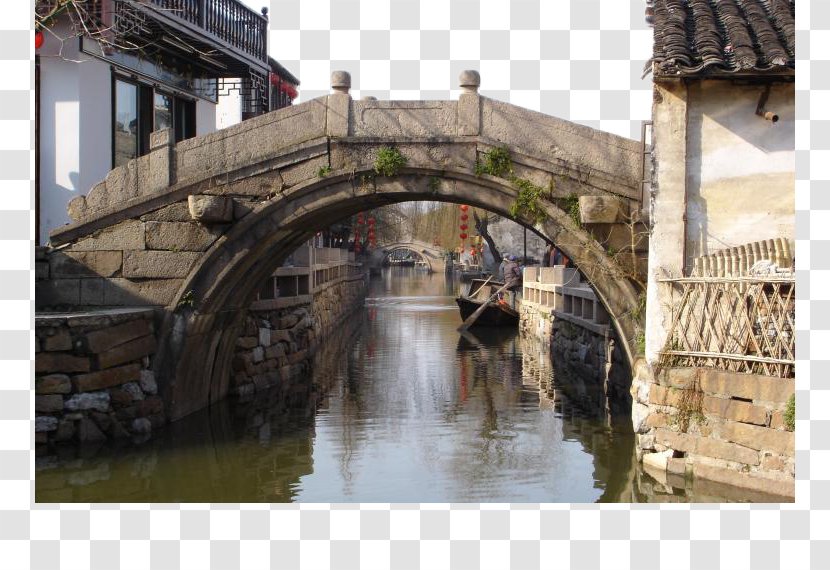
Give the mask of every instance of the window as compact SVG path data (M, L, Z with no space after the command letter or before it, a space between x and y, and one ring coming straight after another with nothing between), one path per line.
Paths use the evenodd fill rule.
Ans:
M113 168L122 165L132 159L145 154L149 151L151 132L167 128L173 128L176 142L195 136L195 102L172 94L145 84L118 77L114 79L113 94Z

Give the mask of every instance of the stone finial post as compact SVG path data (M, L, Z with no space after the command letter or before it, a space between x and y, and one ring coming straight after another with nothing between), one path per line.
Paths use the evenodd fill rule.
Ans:
M479 136L481 129L481 103L478 91L481 81L479 72L475 70L463 70L459 77L459 82L462 92L459 98L458 109L458 134L464 136Z
M479 72L475 70L463 70L459 77L459 85L464 92L465 93L477 93L481 82L481 80Z
M351 85L351 77L349 73L341 70L331 72L331 87L333 91L327 98L327 115L326 132L327 136L336 137L343 137L348 135L350 118L351 98L349 92Z
M331 89L336 92L348 94L351 86L351 75L346 71L339 70L331 72Z

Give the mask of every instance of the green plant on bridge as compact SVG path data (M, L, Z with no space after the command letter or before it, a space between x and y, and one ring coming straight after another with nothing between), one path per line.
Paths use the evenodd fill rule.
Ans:
M323 178L327 176L327 175L331 173L331 168L328 164L319 168L317 174L318 178Z
M576 194L572 193L563 199L564 209L568 215L577 227L582 227L579 202L579 198Z
M193 308L195 305L194 291L192 289L184 293L182 297L179 301L177 305L177 310L185 307Z
M508 147L505 146L496 148L482 154L482 158L476 160L475 167L475 174L478 176L485 174L503 178L512 177L513 171L513 166Z
M429 177L428 188L433 192L437 192L440 187L440 179L435 176Z
M795 396L794 394L789 397L787 401L783 417L785 426L788 431L794 431L795 425Z
M374 164L374 171L379 175L390 177L395 176L406 163L407 159L400 152L396 147L383 147L379 148Z
M546 219L547 214L539 200L550 194L545 189L528 180L515 177L509 179L519 190L516 198L510 208L510 214L515 218L521 216L527 218L533 223L538 223Z

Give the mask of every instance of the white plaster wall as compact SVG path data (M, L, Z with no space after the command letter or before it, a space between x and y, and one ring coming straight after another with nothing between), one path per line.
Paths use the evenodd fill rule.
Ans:
M211 133L217 130L216 122L217 116L216 104L200 99L196 99L196 135L198 136Z
M47 34L45 44L38 52L41 57L40 104L40 183L41 193L39 242L47 244L49 231L70 222L66 209L68 202L79 194L84 194L96 183L103 179L111 165L111 141L110 126L111 104L111 83L109 67L106 63L81 53L77 50L77 41L66 41L61 45L53 35ZM56 26L56 34L69 36L65 28Z
M235 90L231 90L226 94L219 94L216 115L216 129L223 129L241 122L241 100L239 91Z
M775 124L754 114L765 86L759 85L739 85L723 81L704 81L690 84L689 105L687 184L687 254L685 262L688 270L694 257L759 240L780 237L794 238L794 190L795 168L794 139L794 89L792 83L773 85L766 107L779 115L780 120Z

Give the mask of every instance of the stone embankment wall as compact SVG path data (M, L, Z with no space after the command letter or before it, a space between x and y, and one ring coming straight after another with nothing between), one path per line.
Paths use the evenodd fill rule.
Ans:
M106 312L40 315L36 316L35 407L35 439L37 444L67 442L89 443L112 439L143 437L165 423L164 406L152 370L152 357L157 348L156 324L160 316L152 309L119 309Z
M237 341L237 348L232 362L233 374L231 393L242 396L276 386L289 400L293 393L306 395L308 379L303 376L308 371L310 359L327 335L337 334L336 328L361 305L367 291L363 275L352 275L318 287L310 304L305 296L297 298L297 303L284 306L275 306L288 299L255 302L247 316L243 333Z
M785 428L784 415L787 401L794 392L794 379L779 378L722 371L708 368L672 368L659 371L655 381L649 381L650 371L642 361L637 366L632 390L635 400L633 415L634 428L638 435L638 449L645 467L664 472L702 478L782 497L794 497L794 433Z
M539 339L551 349L551 356L559 366L565 366L584 381L579 384L584 388L583 404L592 408L607 409L613 414L627 414L630 408L630 375L624 354L609 321L609 317L589 286L579 281L577 270L561 267L529 267L524 270L523 296L520 309L520 330Z

